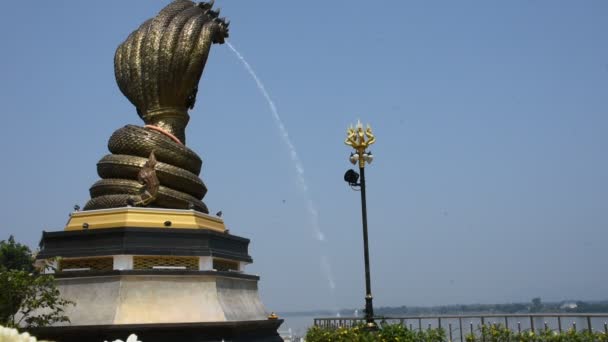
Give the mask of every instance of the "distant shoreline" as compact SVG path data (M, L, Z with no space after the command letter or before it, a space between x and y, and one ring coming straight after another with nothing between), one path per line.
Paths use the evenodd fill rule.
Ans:
M400 306L378 307L374 308L375 316L422 315L465 314L486 314L490 313L497 314L534 313L602 313L608 312L608 300L591 301L569 300L557 302L544 302L539 298L534 298L531 302L523 303L489 304L462 304L422 307L424 306ZM328 317L334 317L338 315L345 317L353 317L356 309L360 315L363 315L364 308L351 309L340 309L339 312L327 310L290 311L278 312L279 316L286 317L301 317L305 316Z

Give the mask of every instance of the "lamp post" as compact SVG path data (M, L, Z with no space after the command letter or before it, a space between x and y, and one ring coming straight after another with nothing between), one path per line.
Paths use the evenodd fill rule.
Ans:
M352 169L347 171L344 177L347 182L352 186L359 186L361 194L362 217L364 250L365 270L366 291L365 302L365 309L366 327L371 330L377 330L377 325L374 320L373 303L373 298L371 290L371 283L368 241L366 198L365 171L365 166L373 161L373 156L371 152L366 149L376 141L369 124L365 130L359 120L357 125L348 129L345 144L350 146L356 151L350 155L349 159L353 165L359 164L359 175ZM357 182L360 176L360 183Z

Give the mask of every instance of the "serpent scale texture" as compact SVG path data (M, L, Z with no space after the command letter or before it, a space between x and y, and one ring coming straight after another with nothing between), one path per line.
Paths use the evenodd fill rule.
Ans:
M154 170L160 182L158 197L148 206L161 208L190 209L208 213L207 206L201 201L207 192L206 186L198 176L203 162L197 154L185 146L185 128L189 120L188 110L194 107L198 90L198 85L212 45L216 43L222 44L228 35L228 23L219 16L219 11L212 11L212 3L197 3L187 0L175 0L161 10L157 16L146 21L117 48L114 59L115 77L120 90L136 108L138 114L146 125L154 126L169 134L164 134L158 130L130 125L117 129L109 139L108 148L112 154L105 156L97 164L98 174L102 179L90 187L91 200L85 205L84 210L124 207L134 195L140 193L142 186L137 180L138 174L152 151L158 161ZM167 135L175 136L182 144L172 139Z

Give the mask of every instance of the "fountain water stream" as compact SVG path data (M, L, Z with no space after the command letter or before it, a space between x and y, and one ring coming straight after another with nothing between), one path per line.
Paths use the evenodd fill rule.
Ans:
M309 193L309 189L305 178L303 165L291 140L287 129L282 121L275 104L265 87L251 66L242 55L229 41L225 43L234 53L255 81L258 88L266 100L272 113L275 122L280 132L283 141L289 150L291 159L296 169L297 181L297 185L307 202L307 210L311 218L311 223L314 236L320 243L325 242L325 237L320 227L318 213L316 206ZM323 273L327 279L329 288L332 292L333 297L336 286L333 278L333 274L329 260L326 255L321 255L320 266Z

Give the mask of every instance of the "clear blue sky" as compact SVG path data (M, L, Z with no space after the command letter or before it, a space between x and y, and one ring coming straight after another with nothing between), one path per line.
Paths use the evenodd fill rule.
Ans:
M255 262L248 270L261 275L261 294L268 309L277 311L363 306L364 289L359 194L350 190L342 180L350 150L343 144L346 126L358 119L372 124L377 136L374 162L367 171L373 289L376 305L421 305L526 301L538 295L545 300L580 299L607 299L608 267L608 43L608 1L324 1L217 1L231 23L231 40L254 67L272 95L304 165L306 177L326 242L315 240L305 197L296 185L296 171L267 105L251 78L226 46L214 46L201 82L199 96L188 130L188 143L204 160L202 177L210 189L205 201L213 212L221 209L232 233L252 239L250 250ZM85 204L89 188L98 178L94 164L107 153L106 142L113 131L126 124L141 124L131 104L118 92L113 73L113 54L118 44L144 20L156 14L168 1L73 1L10 1L0 6L0 99L3 128L0 136L1 156L0 239L13 233L18 240L35 247L43 230L62 230L74 203ZM329 260L336 289L332 292L320 262L323 255Z

